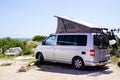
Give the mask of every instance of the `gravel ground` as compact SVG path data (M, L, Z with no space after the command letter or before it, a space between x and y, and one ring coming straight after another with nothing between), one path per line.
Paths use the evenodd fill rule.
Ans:
M12 63L11 65L7 66L0 66L0 76L0 80L120 80L120 68L116 66L118 65L109 64L104 67L86 67L86 69L84 70L79 70L81 71L76 70L69 65L64 64L52 63L47 62L41 65L35 66L31 69L26 72L18 72L18 69L22 66L24 66L30 62L30 60L17 60L16 62L12 61L8 61ZM1 60L0 61L0 65L3 63L5 63L5 61Z

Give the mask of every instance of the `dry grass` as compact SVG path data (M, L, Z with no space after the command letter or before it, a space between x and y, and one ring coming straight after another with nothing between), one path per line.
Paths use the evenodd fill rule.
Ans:
M120 58L118 58L115 56L111 56L111 63L116 65L117 64L120 62Z

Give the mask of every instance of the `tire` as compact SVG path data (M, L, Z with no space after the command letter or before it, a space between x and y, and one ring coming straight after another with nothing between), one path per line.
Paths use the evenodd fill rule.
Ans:
M38 57L38 61L41 63L43 63L44 59L42 54L39 54Z
M84 69L85 66L83 61L82 58L78 57L77 57L73 59L72 64L75 69L80 70Z

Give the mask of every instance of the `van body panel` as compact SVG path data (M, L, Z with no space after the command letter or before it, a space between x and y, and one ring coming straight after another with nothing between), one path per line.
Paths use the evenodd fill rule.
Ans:
M54 55L55 47L53 46L42 46L41 50L43 51L41 52L45 54L43 54L45 58L45 59L49 59L53 60L54 59Z
M90 56L88 54L90 53L87 51L90 51L86 49L86 48L85 46L83 51L83 49L80 48L82 47L76 46L56 46L55 53L55 59L60 61L64 61L70 63L72 62L72 58L75 56L79 56L83 58L85 60L87 60L87 57L85 56Z

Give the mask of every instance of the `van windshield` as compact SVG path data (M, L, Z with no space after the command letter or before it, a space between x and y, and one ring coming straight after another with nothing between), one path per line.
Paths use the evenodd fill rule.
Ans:
M109 40L108 35L104 34L100 34L102 35L94 35L94 45L98 47L99 48L103 49L107 49L109 46Z

